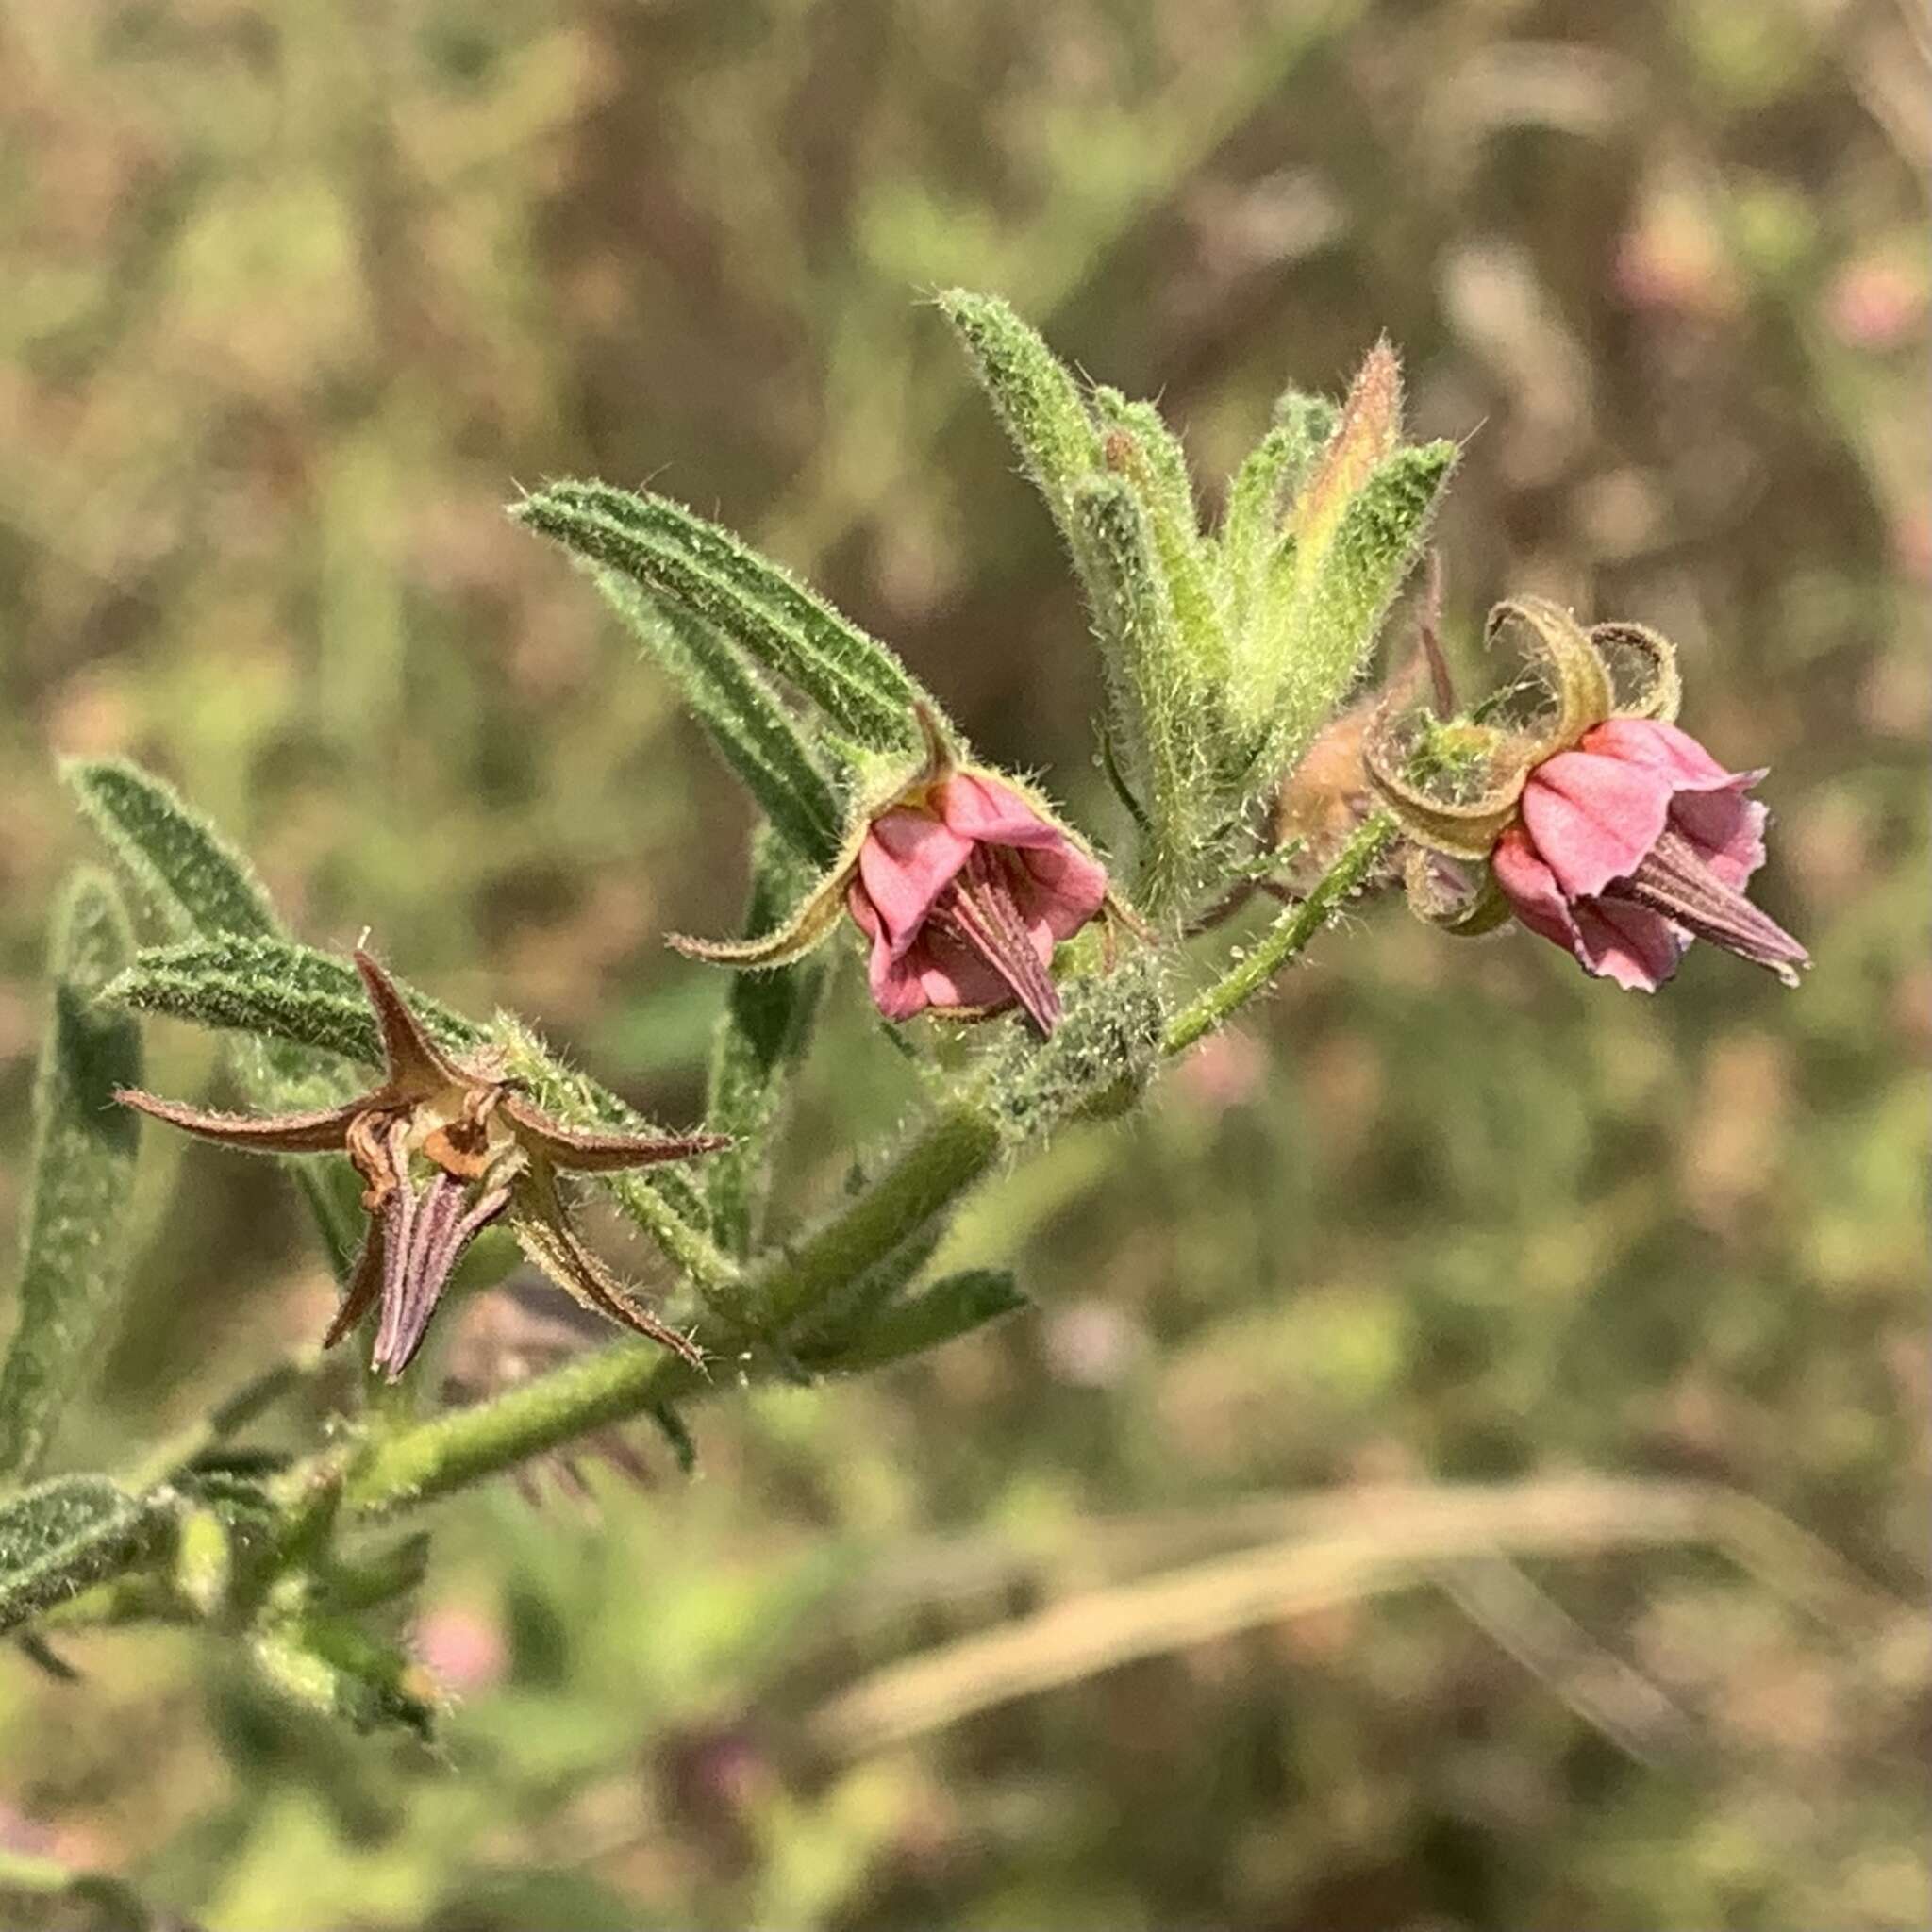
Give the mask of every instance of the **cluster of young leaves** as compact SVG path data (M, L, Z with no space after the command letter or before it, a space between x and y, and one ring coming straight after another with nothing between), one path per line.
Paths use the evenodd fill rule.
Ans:
M1417 558L1457 449L1449 442L1403 443L1400 365L1386 340L1372 349L1341 408L1291 389L1278 399L1272 426L1234 476L1218 530L1205 529L1182 446L1153 406L1104 386L1084 389L1030 326L999 299L955 289L939 298L1058 527L1086 600L1110 690L1108 764L1141 838L1134 890L1152 914L1175 922L1222 887L1243 855L1249 821L1363 674L1390 603Z

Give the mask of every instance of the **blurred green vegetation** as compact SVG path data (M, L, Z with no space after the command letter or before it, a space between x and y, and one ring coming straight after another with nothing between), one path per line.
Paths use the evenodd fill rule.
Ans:
M1052 535L923 292L944 281L1000 291L1094 376L1160 398L1204 479L1224 477L1285 379L1335 391L1382 328L1405 349L1417 434L1468 439L1441 532L1461 672L1491 598L1530 590L1669 630L1684 650L1688 723L1735 765L1766 765L1777 826L1765 900L1819 962L1797 996L1704 947L1655 1001L1616 993L1524 935L1457 946L1385 902L1360 908L1250 1024L1181 1067L1136 1126L1076 1132L968 1213L948 1260L1020 1260L1038 1310L875 1380L720 1399L696 1413L700 1474L641 1435L649 1483L550 1473L541 1511L507 1486L441 1509L418 1642L462 1696L438 1751L332 1734L263 1703L207 1641L143 1632L67 1641L80 1685L0 1656L0 1852L113 1872L214 1930L761 1925L1917 1928L1926 1923L1924 1167L1927 472L1926 40L1904 1L1327 0L892 4L886 0L0 1L0 1238L14 1226L48 912L85 840L52 775L55 753L129 753L168 773L246 845L304 938L341 946L368 925L408 976L464 1008L520 1009L666 1120L693 1115L719 979L660 948L664 929L727 930L741 898L746 808L579 579L500 514L515 483L585 473L664 488L743 529L900 646L991 758L1036 768L1106 825L1090 722L1098 684ZM322 1323L327 1277L274 1175L150 1136L135 1302L67 1441L69 1461L124 1459ZM1077 1629L1137 1628L1116 1657L908 1736L846 1741L811 1712L869 1673L1007 1626L1072 1593ZM791 1138L793 1208L825 1199L908 1090L847 973ZM1149 1612L1133 1579L1272 1540L1289 1554L1279 1608L1198 1638ZM1637 1483L1573 1549L1459 1535L1456 1484L1483 1482L1528 1524L1543 1485L1585 1471ZM1324 1594L1283 1502L1308 1493L1373 1544L1422 1510L1421 1557ZM1708 1535L1644 1533L1686 1479L1764 1505ZM153 1084L192 1091L210 1042L155 1029ZM486 1379L518 1350L484 1303L457 1348Z

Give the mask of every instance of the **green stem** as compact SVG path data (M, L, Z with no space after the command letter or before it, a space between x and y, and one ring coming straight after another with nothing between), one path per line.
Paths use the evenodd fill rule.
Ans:
M617 1345L585 1356L503 1394L376 1439L350 1473L343 1496L346 1508L359 1519L379 1517L435 1499L591 1432L715 1387L706 1374L650 1346ZM942 1108L856 1201L792 1247L781 1249L747 1275L747 1300L764 1312L767 1335L782 1347L790 1330L806 1325L830 1293L894 1252L990 1169L1000 1151L997 1128L984 1114L963 1102Z
M1163 1041L1163 1053L1170 1057L1179 1054L1224 1023L1235 1010L1268 985L1277 972L1321 931L1350 895L1359 889L1396 836L1395 822L1387 813L1376 813L1362 824L1306 898L1285 910L1260 941L1220 979L1174 1020Z
M958 1102L945 1106L896 1157L855 1202L795 1246L780 1249L772 1263L754 1271L749 1290L753 1306L764 1309L768 1327L782 1334L815 1313L825 1298L891 1254L989 1170L999 1154L999 1133L993 1122L969 1103Z

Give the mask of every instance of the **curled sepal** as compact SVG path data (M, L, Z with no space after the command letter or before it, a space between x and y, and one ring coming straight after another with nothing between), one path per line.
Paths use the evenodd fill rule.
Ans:
M1485 641L1492 644L1512 621L1525 626L1533 641L1532 663L1555 708L1527 728L1535 736L1537 759L1574 746L1584 734L1609 717L1617 706L1609 669L1591 638L1567 610L1546 598L1528 596L1500 602L1491 608L1485 625ZM1599 626L1625 632L1637 626Z
M922 703L913 708L924 750L919 766L902 775L890 773L878 797L860 811L829 871L814 885L791 914L769 933L746 940L717 941L678 934L667 935L667 944L687 957L742 969L772 969L791 964L811 953L830 935L846 905L846 894L859 870L860 858L876 818L891 808L921 802L958 769L956 754L937 715Z
M1595 625L1587 635L1604 666L1611 687L1612 715L1672 724L1677 716L1681 698L1681 681L1674 644L1650 626L1618 620Z
M756 938L733 941L709 941L684 934L668 934L666 943L686 957L743 969L772 969L790 964L813 952L833 931L844 908L846 891L870 829L870 822L861 822L847 841L831 869L807 894L791 914L773 930Z
M1403 862L1403 881L1409 908L1423 921L1455 937L1474 938L1494 930L1511 917L1511 908L1486 865L1473 877L1468 869L1436 852L1418 845L1410 847Z
M1528 773L1541 753L1540 743L1524 735L1488 724L1441 722L1426 711L1394 711L1385 708L1372 720L1362 744L1363 764L1372 784L1410 840L1436 852L1474 862L1486 859L1497 838L1514 817Z

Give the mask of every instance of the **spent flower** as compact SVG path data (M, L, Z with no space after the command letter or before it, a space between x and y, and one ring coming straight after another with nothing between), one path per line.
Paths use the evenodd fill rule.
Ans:
M353 956L378 1024L385 1059L384 1078L370 1091L335 1108L275 1115L241 1116L203 1110L134 1090L119 1090L117 1099L158 1120L221 1144L271 1154L345 1152L363 1181L368 1231L342 1302L324 1343L331 1347L379 1305L372 1366L394 1381L413 1358L463 1251L485 1227L506 1220L531 1261L585 1306L698 1363L694 1343L636 1304L578 1237L565 1213L558 1174L628 1170L710 1152L730 1144L724 1137L703 1134L674 1138L573 1130L540 1111L486 1054L454 1058L436 1045L381 967L360 948Z

